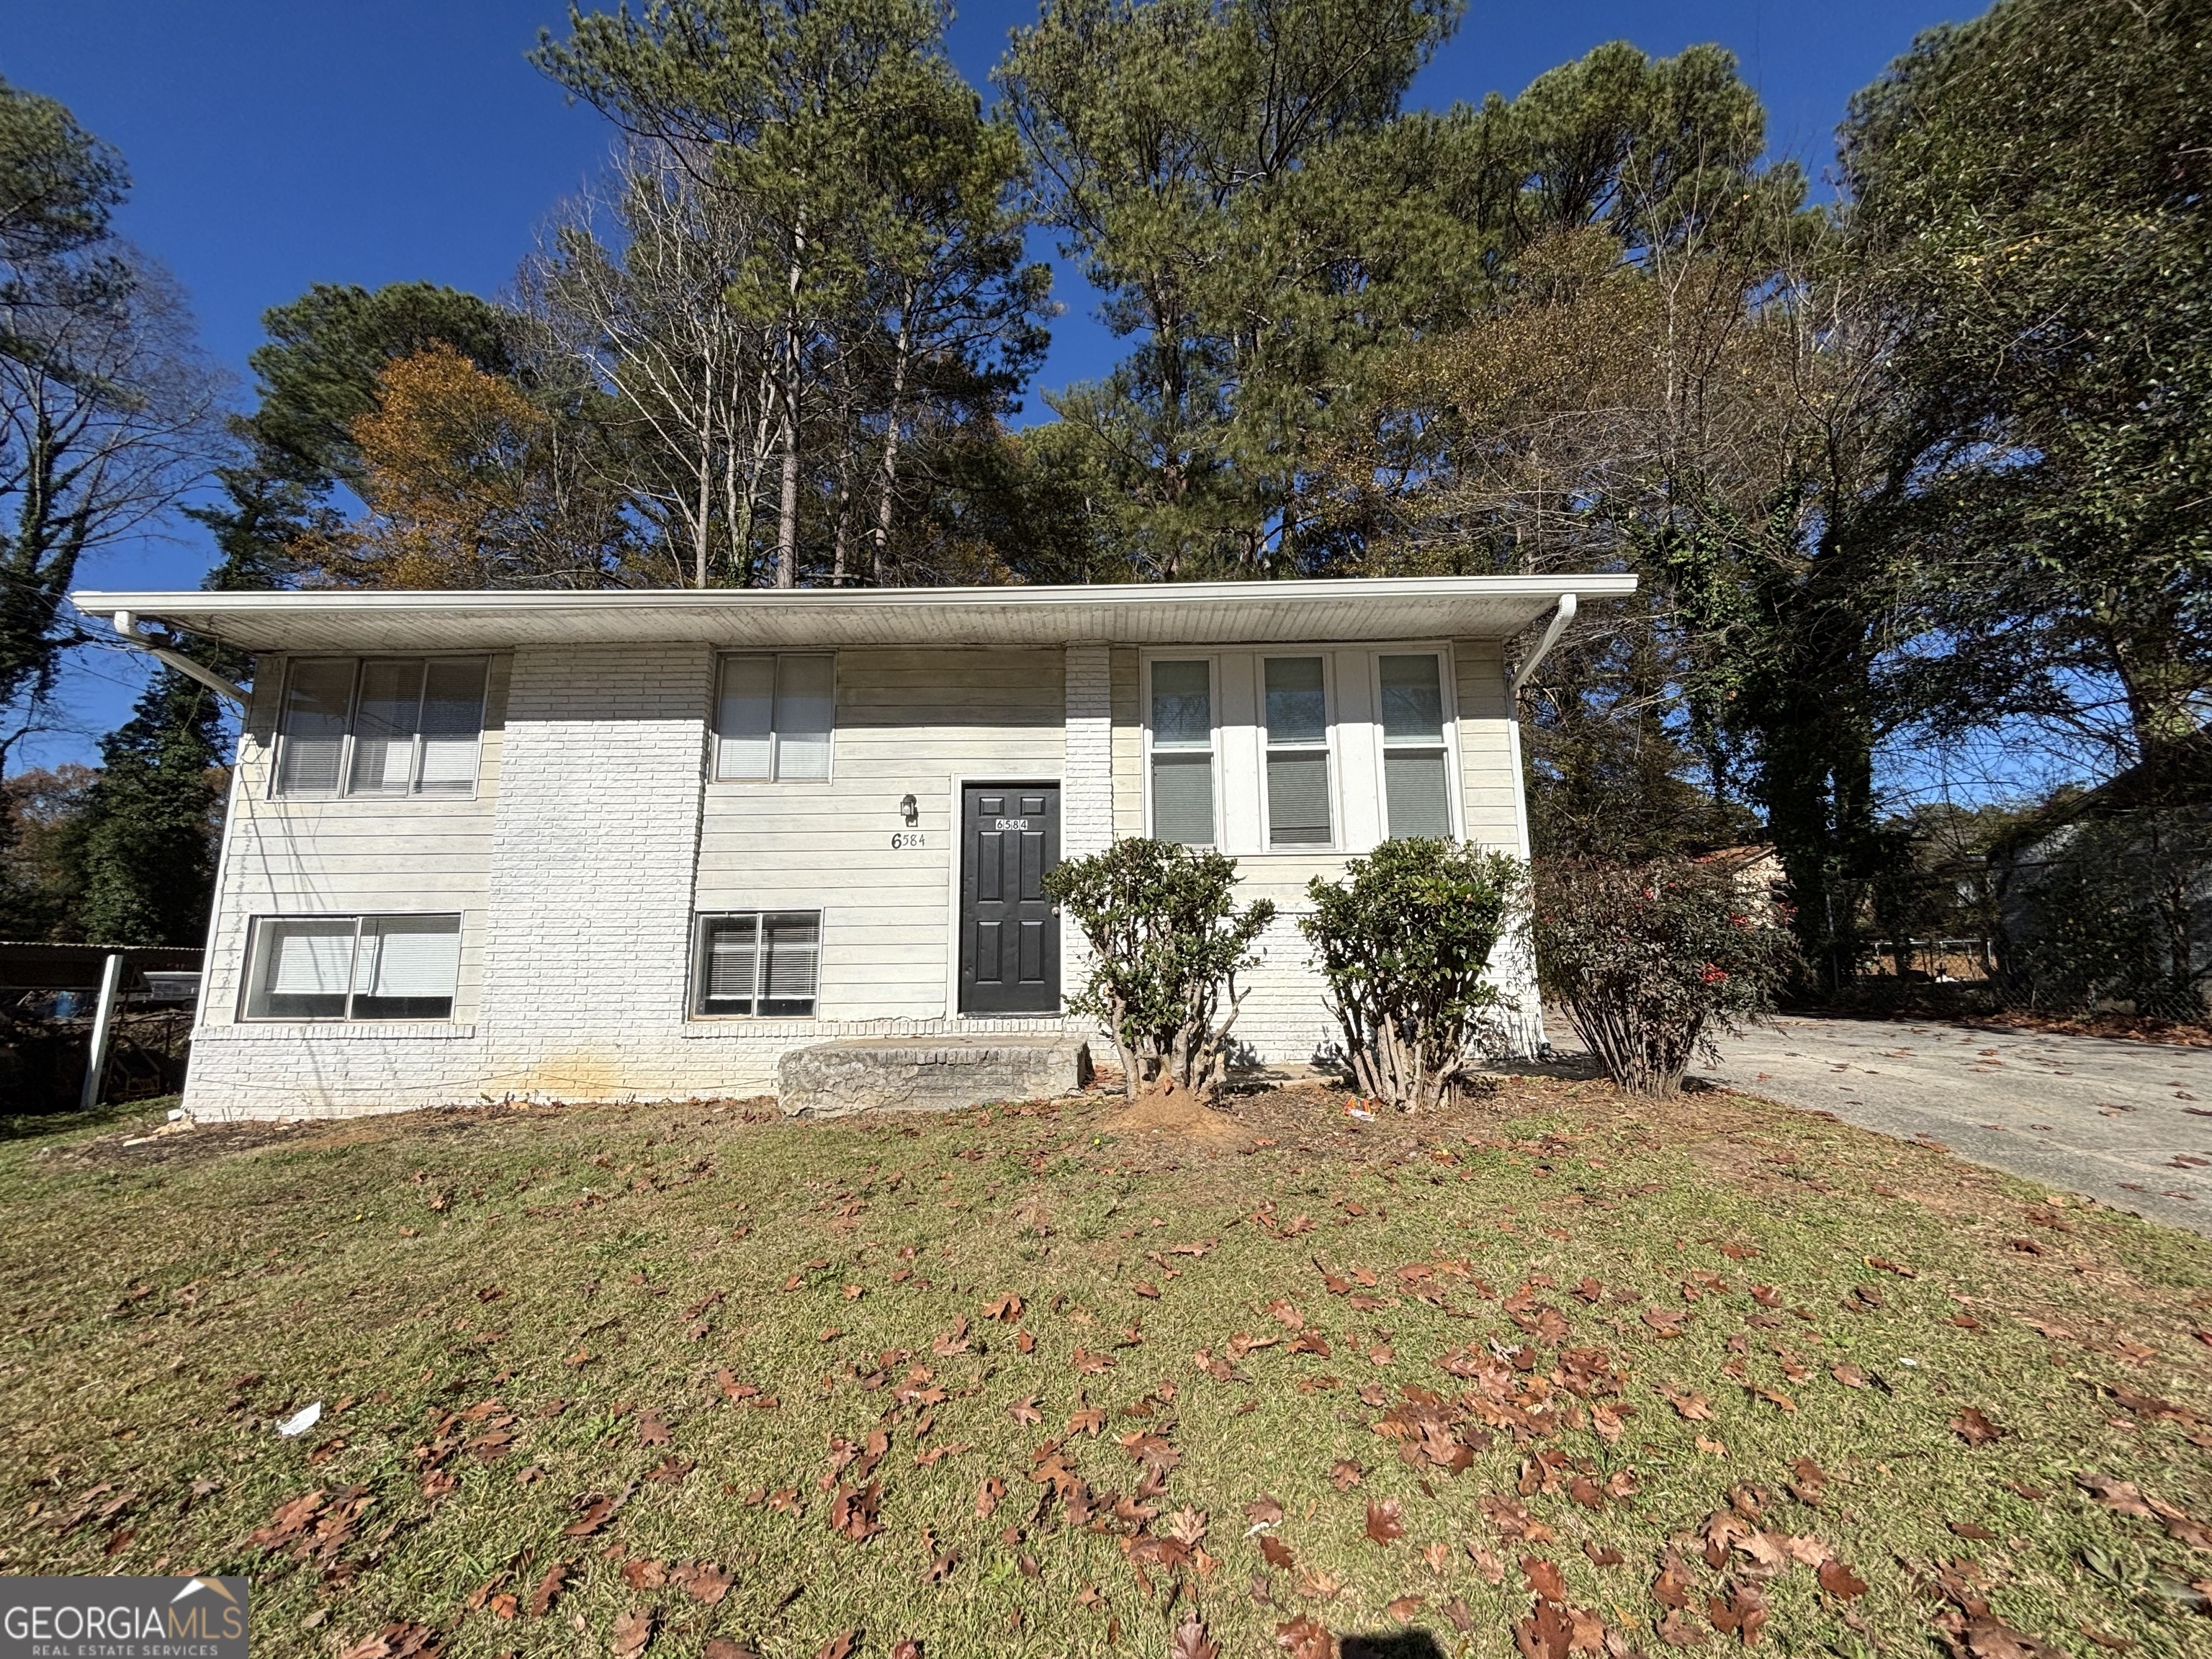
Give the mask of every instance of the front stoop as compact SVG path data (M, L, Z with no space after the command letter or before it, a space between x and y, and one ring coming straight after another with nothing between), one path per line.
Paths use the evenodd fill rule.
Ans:
M1091 1071L1088 1046L1081 1038L1055 1032L1035 1036L997 1035L969 1037L854 1038L815 1045L785 1054L778 1067L780 1103L786 1115L827 1118L868 1111L954 1109L998 1102L1049 1097L1071 1092L1088 1082Z

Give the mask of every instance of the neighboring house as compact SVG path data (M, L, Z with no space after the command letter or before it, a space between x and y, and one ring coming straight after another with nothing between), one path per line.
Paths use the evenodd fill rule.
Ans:
M132 636L149 620L257 655L228 811L185 1105L198 1116L340 1114L478 1099L736 1097L771 1090L786 1053L839 1038L1084 1030L1062 1004L1081 969L1038 880L1053 862L1146 834L1236 854L1245 890L1281 908L1235 1034L1256 1060L1309 1060L1336 1036L1295 923L1308 881L1392 836L1447 834L1526 855L1526 812L1510 676L1550 646L1575 600L1631 592L1633 577L1574 576L911 590L77 593L74 603ZM1517 955L1497 975L1520 1004L1515 1047L1541 1041L1528 963Z

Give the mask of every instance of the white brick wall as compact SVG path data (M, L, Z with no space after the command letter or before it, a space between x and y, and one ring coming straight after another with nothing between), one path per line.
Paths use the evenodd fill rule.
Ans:
M1074 646L1066 651L1066 757L1063 783L1061 840L1063 855L1072 859L1104 849L1114 842L1115 815L1110 652L1105 646Z
M704 646L519 652L509 695L501 800L493 841L489 926L479 1026L491 1041L494 1066L484 1086L493 1096L654 1091L681 1087L694 872L699 842L712 653Z

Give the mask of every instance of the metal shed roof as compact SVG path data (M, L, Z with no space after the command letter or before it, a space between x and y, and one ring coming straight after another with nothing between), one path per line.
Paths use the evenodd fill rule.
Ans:
M1585 600L1633 592L1633 575L1566 574L1038 586L839 589L167 592L77 592L70 596L79 611L106 619L121 612L255 652L445 650L569 644L702 642L723 647L1160 645L1235 644L1360 639L1510 638L1546 617L1567 594Z

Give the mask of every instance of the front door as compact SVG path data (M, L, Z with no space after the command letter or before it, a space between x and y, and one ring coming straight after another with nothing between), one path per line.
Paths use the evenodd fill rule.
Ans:
M1060 1009L1059 924L1055 908L1043 894L1042 878L1058 861L1060 793L1057 784L969 785L963 791L960 927L960 1011L969 1014L1055 1014Z

